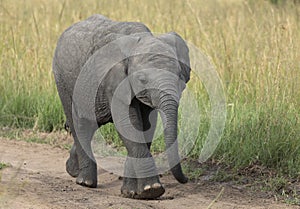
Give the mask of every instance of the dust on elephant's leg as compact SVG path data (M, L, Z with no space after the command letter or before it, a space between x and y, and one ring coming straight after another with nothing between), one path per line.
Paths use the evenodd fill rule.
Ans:
M78 157L76 152L76 148L75 144L73 144L71 149L70 152L70 156L66 163L66 169L69 174L73 177L78 177L79 173L79 168Z

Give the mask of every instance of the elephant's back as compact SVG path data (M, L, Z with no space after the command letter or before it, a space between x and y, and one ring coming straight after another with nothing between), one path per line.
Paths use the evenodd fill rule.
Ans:
M54 71L61 71L57 73L64 73L72 72L73 76L74 74L78 75L80 71L80 67L85 63L88 58L88 51L92 48L93 44L93 38L97 32L103 28L107 27L113 22L105 17L101 15L93 15L87 19L74 24L64 31L60 37L58 41L54 56L53 64L55 64Z
M106 44L110 41L113 41L112 34L117 34L116 38L122 35L128 35L138 33L150 33L150 31L144 24L136 22L121 22L113 21L104 16L100 15L93 15L87 19L74 24L64 31L60 37L58 41L54 56L53 63L53 71L56 76L66 77L66 79L76 80L80 72L82 67L98 48Z

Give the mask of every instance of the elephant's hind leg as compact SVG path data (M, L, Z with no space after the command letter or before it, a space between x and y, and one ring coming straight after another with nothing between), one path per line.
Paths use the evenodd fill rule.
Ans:
M79 168L78 157L76 151L76 146L77 145L73 144L71 149L70 152L70 156L66 163L66 169L69 174L73 177L78 177L79 173Z
M91 146L91 141L94 134L98 127L92 124L87 120L79 118L73 120L77 122L76 127L77 127L75 132L74 124L70 125L71 130L74 140L74 144L72 148L70 153L70 157L67 162L67 170L70 175L77 178L76 183L84 186L93 188L97 187L97 166L96 161L93 154Z

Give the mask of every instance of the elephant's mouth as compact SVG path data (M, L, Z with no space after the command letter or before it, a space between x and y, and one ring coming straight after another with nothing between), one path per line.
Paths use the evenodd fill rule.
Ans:
M139 92L136 96L136 98L144 104L151 107L154 107L153 102L152 102L150 93L146 91L141 91L143 92Z
M138 97L136 98L144 104L150 107L153 107L154 109L154 106L151 101L151 100L146 97Z

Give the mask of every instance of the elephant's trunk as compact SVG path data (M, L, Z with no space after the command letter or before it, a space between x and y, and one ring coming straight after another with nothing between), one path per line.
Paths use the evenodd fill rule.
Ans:
M180 183L186 183L188 180L183 173L182 170L180 162L180 157L178 151L177 131L178 109L178 100L173 96L165 93L161 95L160 99L160 103L158 108L161 114L162 119L163 121L165 141L166 146L166 150L170 168L173 175Z

